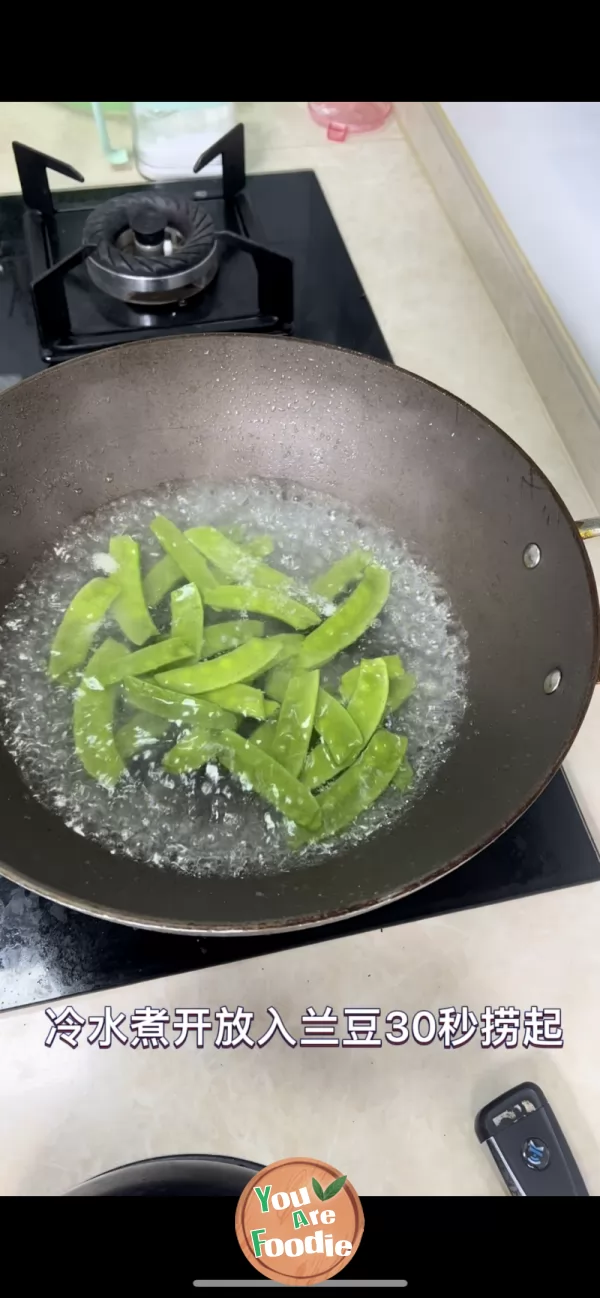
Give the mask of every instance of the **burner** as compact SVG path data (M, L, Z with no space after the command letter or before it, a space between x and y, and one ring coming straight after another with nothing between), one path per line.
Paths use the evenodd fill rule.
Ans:
M83 232L83 243L96 246L85 263L94 284L114 298L137 305L164 304L183 301L204 289L216 275L219 264L219 251L213 222L207 211L196 201L178 193L168 195L150 191L112 198L92 211L86 221Z
M50 190L49 170L82 184L84 177L69 165L15 141L13 148L23 199L22 225L29 259L29 277L42 359L49 364L99 348L154 335L166 337L173 333L229 331L292 332L294 313L293 262L288 254L262 242L263 222L258 219L248 192L244 160L244 129L240 123L201 156L193 167L197 177L218 155L222 160L222 181L204 180L174 182L165 185L90 191L82 196L68 189L55 198ZM275 221L275 243L281 245L281 233Z

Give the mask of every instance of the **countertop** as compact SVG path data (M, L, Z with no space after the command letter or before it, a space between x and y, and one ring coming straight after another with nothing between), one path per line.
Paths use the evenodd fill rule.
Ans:
M594 1031L600 970L600 885L592 885L353 937L127 989L112 996L113 1011L128 1014L138 1006L211 1008L242 1006L255 1013L254 1036L269 1023L268 1006L276 1006L291 1033L298 1037L307 1007L333 1006L345 1035L344 1008L362 1006L406 1011L468 1005L478 1016L485 1005L562 1008L563 1048L482 1048L477 1035L460 1049L445 1050L441 1042L359 1049L291 1049L279 1036L263 1048L215 1049L212 1030L202 1051L189 1038L183 1048L132 1049L117 1042L107 1051L85 1043L72 1050L61 1039L43 1047L50 1022L41 1006L0 1017L0 1145L0 1194L57 1194L94 1173L137 1158L175 1152L220 1152L268 1162L304 1150L348 1171L360 1194L499 1194L503 1191L473 1136L473 1117L480 1106L516 1082L537 1080L549 1096L592 1193L600 1193L600 1048ZM503 427L544 469L576 518L593 513L591 501L494 308L395 120L376 133L332 145L309 117L304 103L253 103L238 106L247 130L248 170L315 169L396 362L454 391ZM0 108L0 192L14 192L17 185L10 143L16 138L79 167L89 184L136 183L133 166L112 170L102 157L92 122L56 104L10 102ZM600 697L596 697L564 766L593 836L600 845ZM101 1012L107 996L85 996L75 1004L82 1018ZM117 123L114 144L127 143L128 127ZM596 574L600 578L600 546L589 547Z

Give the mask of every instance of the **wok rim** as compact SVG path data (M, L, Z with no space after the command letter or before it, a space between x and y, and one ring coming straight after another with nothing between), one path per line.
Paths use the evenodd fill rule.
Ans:
M442 394L476 416L520 454L544 484L559 507L576 541L586 578L592 618L593 668L574 726L559 750L553 764L525 802L498 827L466 852L452 859L442 867L370 901L344 905L343 909L287 920L230 924L164 921L74 899L58 890L34 885L19 871L15 871L0 858L0 875L30 892L76 912L131 928L189 937L267 937L319 927L370 913L423 889L454 871L495 842L529 809L553 779L571 748L587 713L600 675L600 602L594 571L576 523L561 496L546 474L519 443L482 412L459 396L422 375L389 361L334 344L284 335L260 335L238 331L223 334L215 332L173 334L173 341L205 342L241 339L260 344L262 339L291 347L317 349L355 358L360 361L405 375ZM50 372L60 373L65 366L73 367L105 353L148 347L163 348L171 338L155 338L120 344L76 357L27 377L18 385L20 389L46 377ZM0 417L2 409L2 396L14 392L14 388L0 395ZM134 858L149 869L148 863L141 858ZM393 827L387 836L392 839L395 833Z

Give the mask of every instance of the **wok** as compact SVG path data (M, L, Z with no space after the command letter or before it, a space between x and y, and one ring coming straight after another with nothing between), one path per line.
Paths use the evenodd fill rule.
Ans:
M68 1197L206 1197L239 1196L246 1185L262 1169L261 1165L246 1160L216 1155L177 1155L157 1157L130 1164L99 1174L68 1192Z
M540 793L564 758L585 715L598 673L598 607L594 580L577 527L546 477L505 434L464 402L415 375L354 353L282 338L213 335L150 341L97 352L35 376L0 397L0 555L0 609L32 565L76 518L126 493L178 478L241 479L252 476L286 479L332 494L394 530L441 580L469 637L468 705L454 750L399 824L356 848L338 847L323 861L260 878L194 877L114 854L74 833L31 795L7 751L0 749L0 868L7 877L56 901L114 921L184 933L257 933L322 923L386 903L429 882L473 856L511 824ZM533 543L542 551L538 566L527 567L523 555Z

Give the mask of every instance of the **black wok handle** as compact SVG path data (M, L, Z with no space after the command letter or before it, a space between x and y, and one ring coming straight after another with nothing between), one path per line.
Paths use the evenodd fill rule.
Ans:
M588 1191L559 1124L543 1092L535 1084L525 1083L504 1093L480 1110L475 1121L475 1128L479 1141L487 1147L511 1195L519 1197L586 1197Z

